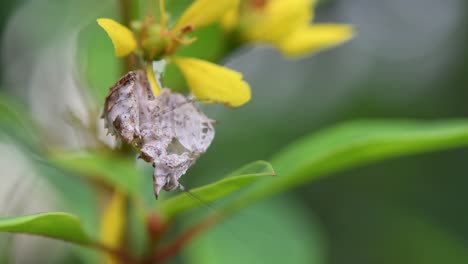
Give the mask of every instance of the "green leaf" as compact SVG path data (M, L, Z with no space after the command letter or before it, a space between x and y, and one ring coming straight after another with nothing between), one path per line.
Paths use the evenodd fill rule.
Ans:
M265 201L245 210L240 214L234 216L222 224L202 234L194 239L183 252L182 256L185 264L211 264L258 263L281 264L285 263L304 264L319 264L326 263L326 240L322 229L318 222L303 204L286 196ZM183 219L191 225L191 219Z
M189 191L204 202L212 202L220 199L236 191L265 176L273 176L276 174L270 164L264 161L258 161L247 165L232 173L227 177L216 182ZM184 193L168 199L159 204L168 217L172 217L192 208L200 206L200 202L196 200Z
M63 169L59 169L48 162L43 160L41 153L27 151L23 148L21 148L23 156L30 161L26 166L30 166L37 174L45 180L44 184L50 186L54 196L57 196L60 208L67 213L75 215L79 218L83 228L89 235L97 235L99 228L98 203L97 194L89 182L84 178L76 177ZM72 254L79 258L84 263L96 263L99 256L98 252L81 247L71 247Z
M137 168L135 162L132 162L128 159L126 159L101 153L94 153L82 152L68 153L58 152L51 155L51 160L53 163L66 169L73 170L86 176L100 180L102 180L109 184L117 187L121 190L133 195L137 195L139 187L141 174Z
M39 175L44 178L54 191L54 194L58 195L63 211L73 214L79 217L85 230L92 234L96 234L99 229L99 218L98 193L96 193L91 183L84 178L77 177L64 170L51 165L47 162L40 162L37 160L32 160L32 164Z
M109 88L116 83L122 73L122 65L123 59L120 59L115 56L113 47L111 42L104 31L98 25L95 19L91 19L89 23L83 27L79 33L77 38L78 46L76 57L76 67L80 76L86 83L87 92L91 95L94 103L93 107L99 108L104 102L105 97L109 92ZM107 11L99 17L114 18L118 12L113 5L109 3L99 3L105 6L102 9Z
M16 233L22 233L43 236L80 244L88 244L92 242L83 229L80 220L75 216L70 214L57 212L46 213L31 215L7 218L0 218L0 231Z
M468 146L468 120L426 121L358 121L342 124L301 139L287 147L272 159L272 163L279 175L270 181L260 182L248 190L249 193L242 196L228 206L234 211L266 197L292 188L330 174L361 165L401 156L447 149L457 147Z
M171 23L175 23L186 9L191 5L193 1L191 0L180 0L176 1L166 1L166 11L170 13ZM159 8L157 11L159 15Z
M39 140L37 128L35 127L35 123L29 115L24 107L13 98L5 93L0 93L0 139L3 133L9 137L9 138L14 139L19 143L31 150L32 149L37 149L39 146Z
M459 264L468 263L468 252L466 249L466 242L460 233L452 233L445 227L439 223L434 223L425 216L403 209L396 208L389 206L389 208L382 208L376 212L381 213L375 218L380 218L375 232L380 239L379 244L372 248L373 252L388 263L416 263L433 264L444 263Z
M46 162L42 163L42 162L35 161L35 166L39 175L45 179L56 192L60 201L63 206L60 210L75 215L79 218L83 228L90 235L92 239L98 239L100 224L99 218L100 216L98 197L99 193L96 192L92 185L87 179L75 176ZM96 251L81 247L72 247L71 249L76 256L84 263L97 263L100 256L100 254Z

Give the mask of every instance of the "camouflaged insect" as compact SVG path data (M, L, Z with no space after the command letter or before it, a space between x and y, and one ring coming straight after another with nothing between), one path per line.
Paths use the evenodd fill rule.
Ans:
M157 199L161 189L168 191L181 187L178 181L195 162L199 156L205 152L213 140L215 133L212 120L207 117L198 109L194 103L182 94L174 93L167 89L162 89L160 95L156 96L152 93L147 77L143 71L134 71L126 74L111 88L109 94L106 98L103 116L106 127L111 134L115 135L125 142L133 145L140 151L140 158L153 164L154 169L153 178L154 192Z

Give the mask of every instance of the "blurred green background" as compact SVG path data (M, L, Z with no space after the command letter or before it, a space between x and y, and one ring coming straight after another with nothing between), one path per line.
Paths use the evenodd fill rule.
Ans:
M228 66L242 72L252 88L252 101L244 107L234 110L219 106L204 106L208 116L219 121L216 138L209 150L182 179L186 186L193 187L208 183L253 160L269 160L271 156L296 139L341 121L372 118L403 118L432 119L465 117L468 113L466 102L468 95L468 2L463 0L328 0L321 2L316 11L316 21L348 23L356 26L358 34L354 40L340 47L309 57L297 60L287 60L269 47L252 46L234 54L225 61ZM468 166L466 160L468 149L400 158L355 169L330 176L249 208L195 241L175 263L325 263L335 264L388 263L468 263L468 213L465 208ZM108 89L120 75L120 63L114 58L111 44L95 22L96 17L118 17L116 1L94 1L34 0L10 1L2 0L0 12L1 91L32 115L41 128L41 135L50 148L83 149L90 143L65 121L68 112L86 119L85 107L98 109ZM51 186L29 167L17 144L4 138L0 146L0 164L3 172L0 187L0 215L14 215L60 209L62 198L51 190ZM11 238L4 244L17 263L62 263L81 262L67 255L72 246L47 239L7 235ZM176 9L191 1L173 1ZM84 200L80 207L94 207ZM214 29L207 29L208 34L217 35ZM210 51L216 53L216 42Z

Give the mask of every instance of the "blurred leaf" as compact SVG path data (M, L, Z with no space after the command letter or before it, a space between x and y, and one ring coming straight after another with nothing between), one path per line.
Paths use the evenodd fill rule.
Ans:
M348 263L349 259L366 259L366 261L352 263L370 263L389 264L400 263L423 264L433 264L444 263L457 264L468 263L468 254L466 242L462 233L449 231L452 227L442 222L432 220L433 214L420 214L414 208L391 201L384 201L367 197L353 201L349 196L340 209L333 208L333 201L330 205L334 219L327 227L331 230L335 230L332 243L337 243L342 246L332 248L331 254L335 256L333 263ZM365 249L364 251L355 249Z
M126 219L127 223L126 227L127 227L126 233L131 234L124 239L126 239L125 244L130 252L132 252L136 255L144 255L148 245L149 241L148 237L147 220L147 214L154 208L146 208L142 203L138 203L142 200L131 200L128 205ZM152 206L154 203L154 195L152 190L148 190L151 196L152 200Z
M70 174L63 170L55 167L50 164L43 162L36 162L34 164L35 168L41 177L43 177L57 192L66 212L74 214L80 218L85 230L94 235L98 230L98 202L97 194L92 187L91 184L84 179Z
M234 192L239 190L253 182L265 176L272 176L276 174L270 164L264 161L258 161L247 165L232 173L227 177L216 182L191 190L189 192L204 202L209 203L220 199ZM200 201L197 200L185 193L183 193L168 199L159 204L168 217L173 217L187 210L200 206Z
M173 24L180 16L190 5L193 1L194 0L179 0L175 1L166 1L166 11L170 13L171 16L170 17ZM159 11L158 9L158 13L159 15Z
M187 92L188 91L186 82L182 73L176 65L172 63L171 63L166 66L166 67L164 71L164 87L169 87L174 91L181 93Z
M222 224L196 238L183 253L184 263L193 264L211 264L260 263L281 264L285 263L304 264L314 264L325 263L325 243L322 231L314 217L308 213L308 209L296 201L283 196L276 199L268 200L243 211L242 213L232 217Z
M211 25L203 27L198 29L191 34L191 37L195 37L197 40L190 45L186 46L182 46L180 50L177 52L177 56L187 57L191 57L203 59L211 61L216 61L222 59L225 54L225 50L228 43L224 33L220 26L216 24Z
M229 205L230 210L236 210L258 200L330 174L339 171L381 160L406 155L446 149L468 145L468 120L424 121L387 121L358 121L342 124L301 139L287 147L273 158L272 163L279 176L269 181L260 182L249 188L248 192Z
M35 127L35 123L27 113L25 108L18 103L17 103L15 99L3 93L0 93L0 134L4 133L11 138L16 140L20 143L31 148L37 148L39 143L38 134L37 128Z
M59 169L46 161L42 160L41 154L23 150L23 155L31 161L27 166L31 166L31 169L47 182L51 186L51 190L60 202L60 207L62 211L78 216L83 227L89 235L96 235L98 230L98 208L97 194L93 189L90 183L84 179ZM70 247L73 254L85 263L95 263L99 254L94 250L82 247ZM31 199L30 194L24 197L25 202ZM34 188L31 184L30 188Z
M101 153L84 153L86 152L65 153L59 152L54 154L50 157L52 162L66 169L77 171L79 173L95 179L102 180L110 185L115 186L131 195L137 195L139 187L141 174L134 163L127 159L122 158Z
M12 257L13 247L14 243L12 243L13 236L9 235L2 235L4 236L0 237L0 263L8 263L12 262L10 260Z
M385 208L379 211L381 219L378 223L383 226L380 227L381 234L379 234L380 240L374 251L381 259L380 263L416 263L433 264L444 263L457 264L468 263L468 254L466 242L462 238L450 233L441 226L431 222L427 218L422 215L413 214L407 211L399 210L396 208Z
M97 24L94 19L90 24L83 28L78 37L77 63L78 69L83 79L87 81L86 87L89 87L89 91L98 105L102 105L110 87L116 83L121 73L121 60L116 57L113 52L113 47L106 34Z
M67 211L78 215L87 229L92 232L95 231L96 221L96 206L95 197L89 185L78 178L74 177L70 177L50 164L46 161L42 160L43 153L39 148L40 136L39 129L35 125L34 121L28 114L24 108L12 98L4 94L0 93L0 141L2 141L1 134L5 133L9 139L16 139L15 147L25 147L19 149L24 156L31 162L31 166L37 171L39 175L47 180L59 193Z
M29 234L49 237L64 240L70 242L81 244L89 244L91 241L84 231L80 221L76 216L70 214L57 212L47 213L24 216L4 218L0 218L0 231L16 233L24 233Z
M111 198L102 215L101 220L100 241L104 244L116 248L120 247L124 236L126 223L125 219L126 213L126 199L125 195L117 190L115 190ZM118 263L118 261L115 257L110 254L105 255L104 263L112 264L113 263Z

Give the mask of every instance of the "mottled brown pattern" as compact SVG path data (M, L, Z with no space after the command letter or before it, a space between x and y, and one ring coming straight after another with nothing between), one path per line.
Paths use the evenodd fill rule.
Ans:
M161 94L155 98L152 92L144 71L128 72L112 87L106 99L103 116L109 132L128 144L135 146L140 151L140 158L153 164L154 169L153 178L154 190L157 198L161 189L169 191L179 187L179 179L195 162L198 157L206 151L214 137L213 121L208 118L198 109L194 103L182 94L173 93L168 89L162 89Z

